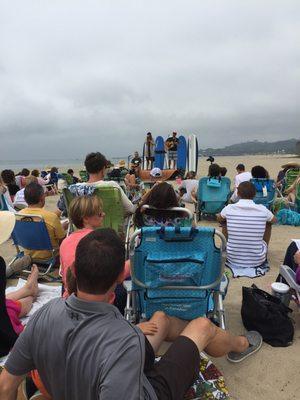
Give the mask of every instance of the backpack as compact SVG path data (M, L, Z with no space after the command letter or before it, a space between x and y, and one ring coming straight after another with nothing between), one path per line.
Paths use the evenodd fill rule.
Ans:
M294 334L294 326L289 314L292 310L283 304L280 299L258 288L253 284L251 288L245 287L242 288L242 293L243 295L241 313L243 324L247 330L254 330L258 332L262 335L264 341L274 347L284 347L288 346L292 343Z

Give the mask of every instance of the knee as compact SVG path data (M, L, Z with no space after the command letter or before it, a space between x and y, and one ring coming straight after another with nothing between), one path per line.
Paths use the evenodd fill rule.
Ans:
M166 313L162 311L156 311L151 318L152 319L160 320L165 321L167 321L169 319L167 315L168 314L164 314Z
M163 325L168 327L170 323L170 320L168 316L162 311L156 311L151 318L150 321L155 321L159 326Z
M216 327L208 318L202 317L200 317L192 321L195 326L196 330L197 329L207 337L211 338L215 336L216 332Z

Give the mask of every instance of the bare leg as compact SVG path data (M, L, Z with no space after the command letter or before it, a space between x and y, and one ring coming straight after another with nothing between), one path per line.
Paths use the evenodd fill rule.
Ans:
M29 296L25 298L23 298L20 300L19 300L21 304L21 311L19 317L21 318L27 315L31 309L34 301L34 297L33 296Z
M227 241L228 239L228 233L227 226L226 222L222 222L221 224L222 226L222 232L226 239Z
M211 323L208 319L204 318L197 318L189 323L180 335L185 336L194 342L200 353L203 349L210 355L214 357L219 357L224 355L230 352L230 351L241 352L245 351L248 348L249 344L246 338L242 336L234 336L227 331L222 330Z
M160 346L164 340L170 341L174 341L180 334L187 325L189 323L174 317L169 317L163 312L157 311L152 317L149 322L155 323L157 327L157 332L152 335L146 335L154 350L154 352L157 352Z
M36 298L38 293L38 285L37 281L38 277L38 269L36 265L32 265L32 271L27 280L27 283L21 288L13 292L6 295L6 298L13 300L20 300L26 298L30 296Z
M267 222L266 225L265 231L264 234L263 239L267 244L268 245L270 241L271 237L272 224L271 224Z

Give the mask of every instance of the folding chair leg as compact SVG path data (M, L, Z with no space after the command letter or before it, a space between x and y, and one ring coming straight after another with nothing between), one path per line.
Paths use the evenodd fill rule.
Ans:
M136 317L134 312L133 303L133 294L130 290L129 292L127 292L126 306L124 312L124 316L126 320L132 323L135 323L136 321Z
M223 302L223 298L221 294L222 293L218 293L218 316L220 327L221 328L225 330L226 329L225 312Z

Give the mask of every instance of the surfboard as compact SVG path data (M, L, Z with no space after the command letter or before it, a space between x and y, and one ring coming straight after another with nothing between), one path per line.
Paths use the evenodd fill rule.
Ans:
M184 170L186 169L187 159L187 145L186 140L184 136L179 136L178 140L179 140L177 148L177 169L180 170Z
M146 154L145 156L146 150L146 144L145 142L143 146L142 159L142 169L145 170L146 168Z
M187 163L188 167L188 171L193 171L197 173L198 165L198 143L196 135L190 135L188 138L187 155L187 159L188 159Z
M154 167L160 168L162 170L164 169L164 165L165 153L164 141L163 137L159 136L158 135L155 141L155 152Z

